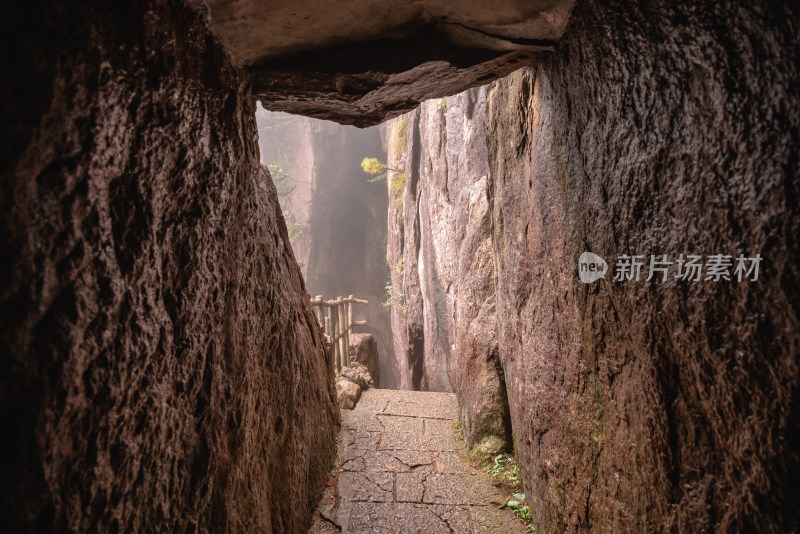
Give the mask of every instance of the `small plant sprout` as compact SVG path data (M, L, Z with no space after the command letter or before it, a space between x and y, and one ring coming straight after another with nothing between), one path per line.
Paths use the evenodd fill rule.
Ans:
M499 505L500 509L507 508L511 510L522 522L526 524L526 533L532 532L535 534L535 530L531 524L531 511L526 502L526 498L525 494L519 491L521 485L520 468L515 458L507 453L499 453L486 463L484 471L492 477L496 481L496 485L503 487L508 491L513 493L506 501Z
M492 476L496 480L501 483L505 483L515 489L520 485L520 476L519 465L513 457L506 453L502 453L495 456L492 462L484 468L484 471Z
M507 500L498 507L499 509L508 508L512 510L514 514L520 518L528 527L526 527L526 532L535 532L535 529L529 524L531 520L531 511L529 506L525 503L526 497L524 493L515 493Z
M389 309L396 307L405 312L408 310L405 302L404 294L400 292L396 292L390 280L385 287L387 296L386 300L382 304L384 308Z

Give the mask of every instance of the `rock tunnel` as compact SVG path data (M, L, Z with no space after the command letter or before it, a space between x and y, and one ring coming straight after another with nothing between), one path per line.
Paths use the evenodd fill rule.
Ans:
M296 127L303 146L341 156L343 143L367 145L403 174L402 185L356 199L388 227L361 231L364 241L386 236L386 266L364 260L372 282L386 275L401 298L383 320L381 376L390 388L454 394L459 430L469 450L514 451L535 532L793 532L800 528L800 432L798 278L800 111L800 17L792 3L522 0L448 2L157 0L118 2L33 0L6 7L2 23L2 163L0 401L6 453L0 463L2 524L6 532L307 532L334 464L342 418L319 324L310 305L309 288L332 287L323 263L332 257L310 241L293 247L273 175L260 161L256 107L382 131L379 141ZM320 177L317 187L331 198L344 191L348 174L336 171ZM589 262L602 276L588 279ZM310 222L324 231L328 218Z

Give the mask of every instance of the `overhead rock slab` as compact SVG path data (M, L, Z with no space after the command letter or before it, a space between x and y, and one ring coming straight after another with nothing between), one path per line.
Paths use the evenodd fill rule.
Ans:
M191 4L206 12L210 28L221 41L235 64L251 74L254 91L267 109L301 114L359 126L375 124L413 108L422 100L448 95L508 74L531 60L540 51L549 50L562 34L568 21L572 0L505 0L488 4L474 0L454 4L440 0L421 2L386 2L382 0L352 0L334 3L315 0L304 2L279 2L216 0L191 0Z

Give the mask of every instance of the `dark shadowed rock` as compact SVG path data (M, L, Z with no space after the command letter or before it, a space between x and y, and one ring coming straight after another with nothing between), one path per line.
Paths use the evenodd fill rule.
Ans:
M426 99L451 94L505 75L531 61L539 51L549 50L564 31L573 2L569 0L504 0L487 5L483 0L471 0L454 3L444 0L422 2L373 0L352 0L334 3L318 0L285 3L275 2L216 0L190 0L207 14L210 26L238 66L246 70L252 79L254 93L261 98L268 109L302 114L359 126L373 125L411 109Z
M380 388L380 372L378 348L374 336L370 334L351 334L349 338L349 360L351 364L358 363L366 367L370 374L374 383L374 387Z
M2 120L0 262L3 284L0 294L0 409L5 447L0 469L0 521L5 532L304 532L333 458L338 412L322 345L270 178L258 165L253 104L225 55L194 13L173 2L150 1L138 3L25 3L5 15L2 22Z

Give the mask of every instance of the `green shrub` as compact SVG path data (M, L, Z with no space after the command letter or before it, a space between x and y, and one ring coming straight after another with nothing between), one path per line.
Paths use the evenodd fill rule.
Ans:
M402 194L404 192L406 184L406 174L403 172L399 173L395 173L390 180L390 190L394 193L398 193Z
M531 520L531 511L529 506L525 504L526 496L522 493L515 493L497 508L502 509L507 507L526 524L526 533L531 533L535 534L535 528L530 524Z
M397 175L402 174L403 184L405 181L405 174L401 169L390 166L381 162L376 158L366 157L362 159L361 166L362 170L368 174L375 175L367 181L370 183L378 182L386 178L387 172L385 171L392 171Z
M390 281L389 281L385 287L387 296L386 300L382 304L385 308L390 309L393 307L397 307L403 311L407 311L407 307L405 301L403 293L395 292L394 288Z
M386 165L382 163L376 158L366 157L362 159L361 166L363 171L369 174L377 174L385 171Z

